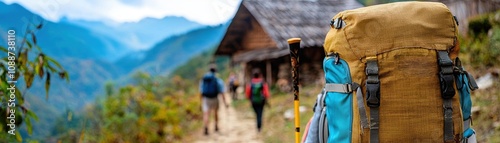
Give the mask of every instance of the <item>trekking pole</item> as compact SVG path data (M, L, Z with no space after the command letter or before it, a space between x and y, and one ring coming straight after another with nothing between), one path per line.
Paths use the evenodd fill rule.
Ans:
M289 44L292 70L292 75L294 99L294 106L295 126L295 143L299 143L300 141L300 127L299 98L299 89L298 84L299 76L298 72L299 68L299 59L300 43L301 39L299 38L291 38L287 40Z

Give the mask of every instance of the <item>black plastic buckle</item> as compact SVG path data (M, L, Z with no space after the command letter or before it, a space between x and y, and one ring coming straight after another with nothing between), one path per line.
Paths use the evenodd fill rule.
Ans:
M454 77L453 75L445 75L441 73L440 74L440 81L442 96L442 98L446 99L450 99L451 98L455 95L455 91L453 87Z
M379 84L371 84L367 83L366 88L367 86L367 105L370 107L379 107L380 105L380 97Z
M340 59L339 54L340 53L331 52L333 53L330 53L326 56L331 57L335 58L334 59L334 64L337 65L338 64Z
M380 82L378 74L379 72L378 67L377 60L368 60L366 64L366 72L367 78L366 82L367 92L367 105L372 108L375 107L375 108L380 106L380 90L379 92L380 86Z
M449 57L447 52L445 51L438 51L438 63L440 71L439 74L440 83L442 98L447 99L448 99L452 98L455 94L455 90L453 86L454 80L454 70L453 63Z
M343 27L345 25L344 21L340 18L336 18L338 19L331 20L330 23L331 28L339 29Z

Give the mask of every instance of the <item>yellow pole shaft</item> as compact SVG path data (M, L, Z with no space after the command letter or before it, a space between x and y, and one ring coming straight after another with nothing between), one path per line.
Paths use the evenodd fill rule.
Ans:
M300 138L300 116L299 107L300 103L299 105L299 100L295 100L294 103L294 107L295 121L295 125L296 129L295 136L296 143L299 143L301 139Z

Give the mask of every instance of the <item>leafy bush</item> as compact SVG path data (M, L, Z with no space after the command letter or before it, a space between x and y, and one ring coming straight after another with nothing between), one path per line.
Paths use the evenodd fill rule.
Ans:
M493 14L486 14L475 17L469 20L469 35L466 37L462 37L459 39L461 44L461 52L466 56L464 61L468 62L474 67L481 67L485 68L495 66L500 64L500 23L497 17L500 17L500 11Z
M489 20L490 19L490 15L486 14L485 15L481 15L476 17L469 20L469 24L468 26L470 37L471 35L474 39L478 38L482 38L480 37L483 36L483 34L487 34L488 32L492 27L492 25Z
M79 126L59 127L57 132L68 132L61 135L57 140L64 142L76 142L80 141L89 142L169 142L182 139L188 131L196 129L199 124L193 123L201 121L200 99L197 95L196 87L193 81L182 79L176 75L175 81L182 85L191 85L187 87L176 87L166 85L172 85L174 80L167 80L167 78L158 78L164 82L159 82L152 77L145 73L137 73L135 76L135 84L122 87L117 90L113 88L113 84L108 83L106 87L108 95L103 98L98 100L95 104L86 108L83 115L79 116L76 120L81 123ZM176 88L176 90L162 90L158 87ZM64 126L67 121L59 121Z

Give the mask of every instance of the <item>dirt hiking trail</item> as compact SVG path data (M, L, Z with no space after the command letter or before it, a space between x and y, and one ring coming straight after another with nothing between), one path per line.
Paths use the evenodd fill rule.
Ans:
M214 119L210 117L209 131L209 135L205 136L202 131L198 133L199 135L197 140L193 143L263 143L262 138L262 132L258 133L256 128L256 124L253 116L251 117L242 116L242 114L239 114L231 105L227 109L221 101L219 109L219 131L217 132L214 131ZM231 101L230 97L225 95L228 104L230 105Z

